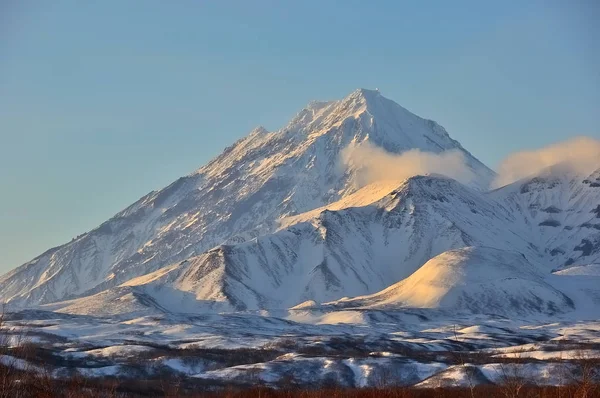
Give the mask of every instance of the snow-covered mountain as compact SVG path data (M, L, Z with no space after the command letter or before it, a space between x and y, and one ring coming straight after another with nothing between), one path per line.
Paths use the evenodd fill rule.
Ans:
M414 307L501 314L550 314L576 312L596 315L600 304L600 284L594 263L600 263L600 168L589 175L562 163L493 191L486 189L495 174L466 151L437 124L420 118L374 91L358 90L341 101L309 103L285 128L273 133L259 127L203 167L163 189L147 195L94 230L62 246L52 249L0 278L0 299L14 308L37 306L65 313L99 315L148 314L168 312L200 314L208 311L277 310L292 308L330 310ZM444 175L429 174L400 179L380 179L363 186L357 184L363 170L354 163L339 165L346 149L368 148L387 151L369 154L389 156L413 149L436 154L459 153L472 177L466 185Z
M188 264L217 263L219 258L238 256L237 264L243 261L242 247L260 251L262 239L251 241L255 237L274 232L280 219L304 213L341 200L357 191L354 175L357 170L339 168L339 154L346 146L367 143L393 153L414 149L436 153L451 150L461 151L467 166L476 177L472 185L482 189L493 177L493 172L476 159L435 122L420 118L374 91L359 89L340 101L311 103L278 132L271 132L259 127L227 149L204 167L159 191L151 192L95 229L62 246L51 249L0 278L0 299L15 307L48 303L95 294L118 286L132 279L193 257ZM345 284L345 279L329 279L324 275L335 266L325 262L320 271L311 271L314 266L309 258L327 260L336 254L319 241L320 231L327 230L325 242L332 241L335 228L322 225L335 225L340 214L326 214L313 223L304 223L265 239L277 239L280 243L268 243L292 251L308 236L313 236L314 245L303 258L303 271L289 270L285 275L313 275L315 292L319 283ZM359 228L360 222L374 229L372 235L363 237L363 247L382 238L376 230L382 230L375 219L367 219L381 211L388 215L382 219L407 216L386 211L383 203L357 213L355 224L339 228ZM351 294L378 289L390 279L405 275L398 270L382 271L367 278L359 267L354 278L361 287L346 287ZM406 269L413 267L428 256L446 248L445 244L438 247L414 249L421 252ZM341 284L323 296L329 298L346 291ZM447 225L449 240L459 240L459 231ZM293 301L274 298L277 303L286 304ZM248 286L248 291L260 290L258 286ZM264 255L285 257L286 253ZM234 246L218 246L225 242ZM247 245L235 246L247 240ZM303 239L293 238L299 233ZM265 269L264 273L276 272Z
M597 217L595 208L600 190L589 183L589 179L573 174L568 179L562 171L556 175L564 178L560 196L572 201L561 220L566 229L546 225L548 210L536 213L536 209L564 205L551 190L559 185L541 183L558 171L553 169L544 171L545 178L536 176L488 193L472 189L444 176L416 176L401 182L387 181L371 184L337 202L305 213L280 219L274 231L238 244L220 245L200 255L129 281L118 287L85 298L54 304L51 308L64 312L94 314L145 313L159 311L202 313L210 310L225 311L290 308L294 306L320 308L317 304L350 296L370 296L336 302L326 309L412 307L472 312L490 312L501 315L538 313L547 315L576 311L595 314L600 303L600 280L590 265L600 259L596 245L583 252L579 240L596 241L599 232L589 226ZM548 242L562 241L563 253L548 249ZM554 268L565 269L553 273Z
M130 290L149 297L161 307L182 309L195 306L179 301L173 307L170 303L176 295L185 300L190 298L205 304L196 308L202 312L207 306L220 310L236 310L270 308L288 308L306 300L324 301L376 292L409 275L430 258L449 249L466 246L475 241L490 244L504 242L504 247L516 246L528 250L522 239L504 234L503 221L508 215L505 210L481 196L478 192L446 177L414 177L402 182L387 181L370 185L343 199L323 208L279 220L276 232L260 236L238 244L221 245L183 262L127 282L117 290L122 294L131 294ZM111 294L111 300L103 304L101 299L93 300L99 307L108 306L114 298ZM482 217L479 212L486 214L488 218Z
M311 103L280 131L270 133L260 126L203 167L160 190L147 195L95 229L45 253L0 278L0 303L8 301L7 337L24 335L56 358L51 367L40 358L2 358L24 369L39 369L55 378L71 377L74 371L85 377L139 378L158 379L170 374L195 386L234 386L263 385L278 388L293 381L297 386L379 387L390 380L406 386L427 387L506 383L506 369L539 385L564 384L564 373L579 374L578 362L600 356L589 342L598 341L600 312L600 157L590 155L582 162L571 162L573 149L563 162L558 145L545 152L541 164L557 163L540 171L531 153L517 156L517 162L496 175L457 143L437 123L417 117L375 91L358 90L340 101ZM525 174L537 169L533 174L492 191L488 186ZM478 359L466 365L462 357Z

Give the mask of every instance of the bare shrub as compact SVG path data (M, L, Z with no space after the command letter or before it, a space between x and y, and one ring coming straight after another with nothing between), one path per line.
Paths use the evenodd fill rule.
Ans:
M576 354L574 360L575 369L574 376L574 383L576 387L575 396L579 398L586 398L598 396L600 394L600 390L597 383L600 381L600 359L592 357L582 350L579 350Z
M519 397L522 390L528 382L523 372L523 364L519 360L522 356L523 350L515 352L515 361L511 362L499 361L500 375L500 388L505 398L515 398ZM529 384L532 384L532 380L529 380Z

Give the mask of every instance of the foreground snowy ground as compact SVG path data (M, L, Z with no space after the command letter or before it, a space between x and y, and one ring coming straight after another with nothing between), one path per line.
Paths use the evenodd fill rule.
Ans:
M76 372L88 377L154 378L166 375L196 380L206 385L249 385L262 384L274 387L293 384L298 386L333 385L349 387L407 385L424 387L459 386L504 382L519 379L540 385L572 384L588 367L597 367L600 362L600 320L585 321L557 320L553 323L531 319L526 320L479 316L462 316L430 310L378 311L343 311L323 312L299 309L277 313L237 313L196 316L169 314L131 319L104 318L39 311L24 311L5 316L4 330L9 345L21 344L25 341L33 343L28 357L8 351L0 359L3 363L18 367L49 370L54 377L67 377Z

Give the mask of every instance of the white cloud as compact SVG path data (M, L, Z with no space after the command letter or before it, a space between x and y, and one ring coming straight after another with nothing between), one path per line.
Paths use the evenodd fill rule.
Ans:
M498 175L493 184L496 187L504 186L525 177L537 174L548 167L559 164L563 164L575 171L581 173L591 173L595 170L600 167L600 140L595 139L588 137L578 137L573 139L549 146L536 150L518 152L507 157L501 164L497 171Z
M345 167L356 171L356 183L360 186L383 180L403 180L416 175L441 174L455 179L463 183L470 183L474 177L472 170L467 166L462 152L458 150L450 150L439 153L425 152L418 150L411 150L398 154L392 154L366 141L359 144L353 144L345 148L341 154L341 160Z

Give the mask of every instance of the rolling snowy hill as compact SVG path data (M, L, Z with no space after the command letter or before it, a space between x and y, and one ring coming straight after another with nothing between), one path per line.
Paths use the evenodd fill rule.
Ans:
M409 277L373 295L338 301L332 304L344 307L379 308L399 307L420 308L435 308L470 313L485 313L508 316L542 313L552 315L573 310L574 305L571 299L546 282L542 270L533 265L520 253L483 247L468 247L455 250L449 250L431 259Z

